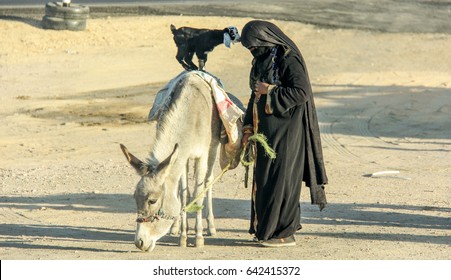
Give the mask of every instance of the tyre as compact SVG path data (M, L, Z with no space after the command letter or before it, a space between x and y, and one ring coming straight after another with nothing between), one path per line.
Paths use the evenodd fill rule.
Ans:
M87 6L72 4L68 7L63 7L63 6L62 2L50 2L46 4L45 9L45 15L49 17L76 20L83 19L85 20L89 18L89 7Z
M63 30L80 31L86 29L86 20L84 19L68 19L45 16L44 16L42 20L42 27L45 29Z

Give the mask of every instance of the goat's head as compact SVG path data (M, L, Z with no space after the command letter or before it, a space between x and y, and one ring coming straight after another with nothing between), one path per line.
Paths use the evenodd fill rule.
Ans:
M240 42L240 37L239 32L237 28L233 26L231 26L224 29L224 43L226 46L226 47L230 48L230 43L235 43Z

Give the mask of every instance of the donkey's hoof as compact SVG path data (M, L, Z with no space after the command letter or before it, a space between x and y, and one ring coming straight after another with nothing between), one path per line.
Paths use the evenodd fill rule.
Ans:
M187 237L180 237L179 242L179 246L182 247L187 247Z
M216 236L216 232L217 233L215 228L209 228L208 230L208 234L211 236Z
M175 221L173 225L172 225L170 230L170 234L174 236L175 235L180 235L180 223L179 221Z
M204 238L202 237L196 237L196 243L195 245L197 248L204 247Z

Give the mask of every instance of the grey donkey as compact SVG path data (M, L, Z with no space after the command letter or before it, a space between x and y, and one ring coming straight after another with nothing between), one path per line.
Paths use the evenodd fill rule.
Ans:
M142 161L129 152L127 148L121 144L121 148L127 160L137 172L140 178L134 193L138 215L135 236L135 246L144 251L151 251L155 248L156 242L170 231L174 233L180 231L180 238L179 245L183 247L187 246L187 221L186 212L182 211L182 207L187 204L187 169L189 160L194 160L195 186L194 196L198 195L213 178L213 167L216 160L219 145L220 125L220 119L212 101L211 90L208 86L198 75L187 72L171 88L171 100L167 109L158 120L156 138L147 160ZM202 218L202 209L196 212L196 222L195 226L196 238L195 243L196 247L202 247L204 244ZM207 194L208 204L207 226L211 235L216 234L212 204L211 188ZM197 202L198 206L203 204L203 198Z

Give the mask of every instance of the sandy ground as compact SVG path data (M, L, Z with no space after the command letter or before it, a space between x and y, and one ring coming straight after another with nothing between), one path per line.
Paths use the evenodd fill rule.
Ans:
M240 167L227 173L214 188L217 236L206 238L204 248L178 248L177 237L166 235L151 254L140 252L133 244L136 213L132 194L138 178L121 153L118 143L124 143L134 153L142 158L147 157L156 128L145 119L158 89L182 70L174 57L176 51L168 25L219 28L232 25L242 28L249 18L160 16L122 18L101 18L89 20L87 30L83 32L41 30L35 23L0 19L0 188L0 260L109 259L249 260L272 259L319 260L388 260L449 260L451 237L451 174L451 36L443 34L394 34L338 29L323 29L299 23L275 21L299 45L309 68L322 132L323 146L330 183L327 187L329 206L321 212L309 203L308 191L302 190L302 230L297 233L297 246L293 248L269 249L258 247L247 233L250 208L250 190L244 188L244 170ZM248 78L251 56L242 46L234 45L230 50L220 45L209 56L207 70L221 78L227 89L246 103L249 95ZM388 170L400 173L371 178L367 174Z

